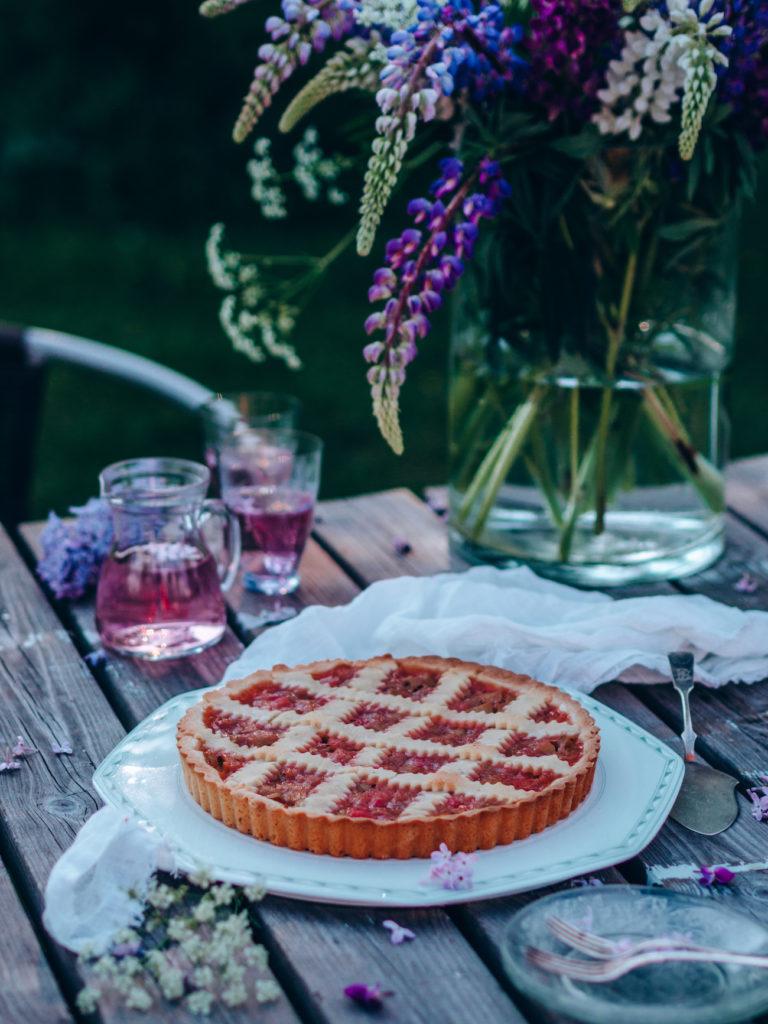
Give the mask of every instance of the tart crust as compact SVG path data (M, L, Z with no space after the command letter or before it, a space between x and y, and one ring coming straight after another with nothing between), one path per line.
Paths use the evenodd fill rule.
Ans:
M452 850L470 852L523 839L569 816L590 792L599 750L599 734L593 719L577 701L560 690L512 672L454 659L427 657L396 659L385 656L358 662L322 661L290 668L281 664L209 692L178 722L177 741L185 782L192 796L205 811L228 826L284 848L357 858L425 858L443 842ZM377 762L393 758L393 751L416 764L416 771L397 772L380 768ZM441 813L440 803L451 797L480 805ZM325 745L329 736L344 748L337 762ZM464 726L474 742L439 743L440 735L456 741ZM379 796L379 808L367 808L365 790ZM535 752L503 754L504 746ZM353 812L345 813L345 802L352 801ZM437 770L427 770L437 760L443 762ZM353 806L360 789L362 805ZM439 739L417 736L426 731Z

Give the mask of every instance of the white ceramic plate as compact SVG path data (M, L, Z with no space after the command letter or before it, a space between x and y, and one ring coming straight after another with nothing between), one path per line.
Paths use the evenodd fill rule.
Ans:
M427 881L428 860L353 860L288 850L245 836L213 819L191 799L184 784L176 750L175 731L177 722L204 691L198 689L171 699L132 731L96 769L93 783L105 802L131 812L162 835L173 849L181 869L206 868L214 878L245 884L260 881L270 893L293 898L357 905L429 906L485 899L538 888L621 862L639 853L650 842L665 820L681 785L684 767L681 759L657 739L609 708L582 694L573 694L592 714L601 732L601 750L592 791L583 804L569 818L525 840L478 853L472 890L451 892Z

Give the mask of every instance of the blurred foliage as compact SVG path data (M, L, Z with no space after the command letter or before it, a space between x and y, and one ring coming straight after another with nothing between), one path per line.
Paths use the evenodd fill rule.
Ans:
M403 393L406 453L395 458L379 438L371 416L360 351L369 275L384 239L400 227L405 200L396 198L371 260L342 259L301 320L295 338L306 367L296 375L278 365L254 366L231 352L216 320L219 296L208 282L202 253L209 223L222 220L246 249L321 252L354 220L354 205L340 210L302 208L302 216L274 226L257 218L244 168L251 149L232 144L230 133L262 39L261 23L271 6L258 0L231 15L211 21L200 18L194 0L116 4L0 0L3 25L0 41L0 319L47 326L106 341L162 361L218 389L278 389L297 393L305 404L305 425L328 441L323 493L332 496L397 485L415 486L444 479L444 376L447 315L424 346ZM194 419L126 385L63 367L51 373L42 430L33 511L37 515L93 494L97 470L115 458L150 453L201 454ZM764 280L768 271L768 193L745 220L738 349L730 387L734 454L768 450L768 420L754 414L765 403L768 363L763 354ZM334 148L334 126L359 107L358 97L345 96L329 102L313 121L330 134L328 148ZM276 159L287 156L293 139L276 148ZM263 132L274 132L275 111L264 120Z

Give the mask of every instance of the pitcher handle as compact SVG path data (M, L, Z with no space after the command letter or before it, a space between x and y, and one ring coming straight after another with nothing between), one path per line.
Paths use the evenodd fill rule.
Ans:
M241 554L241 533L239 521L235 515L227 509L223 501L216 499L206 499L203 503L202 509L199 519L201 529L210 518L215 517L222 521L222 533L226 540L224 547L227 557L225 561L220 558L216 559L218 572L222 591L227 591L232 585L237 575Z

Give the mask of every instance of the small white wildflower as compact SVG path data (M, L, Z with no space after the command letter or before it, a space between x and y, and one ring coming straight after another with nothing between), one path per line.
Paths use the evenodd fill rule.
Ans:
M354 10L354 16L357 23L364 27L381 27L396 30L406 29L416 21L417 5L413 0L363 0Z
M193 912L194 920L200 923L207 923L213 921L216 915L216 904L211 898L205 897L198 903Z
M176 890L165 884L156 884L151 886L147 893L146 900L150 905L156 909L163 910L169 908L178 902L179 896Z
M243 956L246 962L250 966L258 966L263 968L267 966L268 955L265 946L253 944L243 949Z
M327 196L329 203L334 206L339 206L344 205L349 202L349 196L346 192L334 186L328 189Z
M184 993L184 975L179 969L171 967L167 967L158 974L157 981L164 998L171 1001L181 998Z
M193 973L193 980L195 985L199 988L209 988L214 984L215 976L212 968L206 964L195 969Z
M226 906L232 903L235 896L235 890L233 886L223 883L212 888L210 895L215 906Z
M266 890L261 884L252 884L242 888L243 893L248 901L253 902L257 902L263 899Z
M140 1011L147 1011L152 1005L152 997L146 989L138 985L134 985L128 993L126 999L126 1007Z
M208 950L208 946L205 940L198 935L191 933L181 941L180 946L182 953L193 963L199 963L207 956Z
M281 991L276 982L270 979L258 979L255 984L255 994L257 1003L265 1003L273 1001L280 997Z
M80 1012L87 1015L96 1011L100 994L99 990L90 986L85 986L78 994L76 1000L77 1007Z
M208 272L216 287L229 292L236 287L237 281L230 271L235 268L227 265L228 260L223 257L221 249L225 227L223 223L216 223L210 229L205 249Z
M222 1000L228 1007L236 1007L242 1005L248 1001L248 993L245 985L240 984L238 985L232 985L227 987L222 990L221 995Z
M193 934L187 922L179 918L174 918L168 923L167 930L168 937L172 940L180 943L191 938Z
M190 1013L203 1016L207 1016L210 1014L213 1002L213 995L205 991L196 991L187 996L185 1000L185 1005Z

